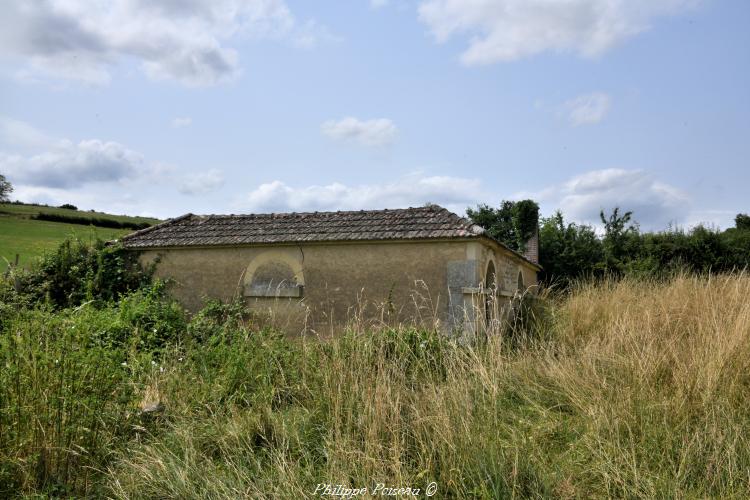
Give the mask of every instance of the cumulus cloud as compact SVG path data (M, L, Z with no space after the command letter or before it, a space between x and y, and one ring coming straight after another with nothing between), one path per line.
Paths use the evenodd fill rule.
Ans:
M55 137L26 123L0 116L0 170L14 185L13 197L26 202L54 204L72 203L80 207L93 208L110 213L121 213L135 215L156 215L163 218L176 216L187 211L217 212L215 201L202 195L219 190L224 184L223 173L215 169L189 173L176 165L146 159L138 152L118 142L93 139L74 141ZM178 196L169 196L169 192L195 195L190 198Z
M214 169L201 172L184 174L174 165L154 161L146 162L141 154L117 142L91 139L74 142L70 140L55 138L24 122L0 116L0 170L15 184L18 198L33 201L56 199L64 199L66 194L74 193L77 199L87 199L87 192L99 192L103 189L111 189L119 193L116 200L108 198L113 203L125 200L130 190L137 186L136 192L149 187L169 185L176 186L178 191L184 194L199 195L215 191L223 186L224 179L221 171ZM31 149L32 153L18 153L19 149Z
M181 183L178 189L182 194L191 195L200 195L209 193L221 188L224 184L224 178L222 172L216 169L212 169L207 171L187 175Z
M561 184L549 187L538 193L524 193L517 195L523 197L530 196L553 208L560 208L565 216L570 219L596 225L600 224L599 215L601 209L608 213L617 205L624 211L632 211L634 219L640 223L644 229L664 229L669 223L684 223L689 214L690 200L688 195L679 189L656 179L654 175L646 171L611 168L592 171L576 176Z
M4 145L8 145L18 149L46 147L55 145L57 141L49 135L22 121L17 120L4 116L0 116L0 146Z
M133 177L143 166L143 159L141 155L115 142L92 139L81 141L76 144L69 141L63 141L53 150L30 156L26 156L0 153L0 170L6 172L10 178L22 184L56 188L69 188L97 182L112 182Z
M283 0L108 0L101 2L89 2L81 0L50 0L43 2L12 0L6 4L0 22L0 54L27 62L26 72L80 80L100 84L109 81L111 67L122 60L132 58L140 62L144 72L153 79L169 79L193 86L210 85L232 79L239 73L238 53L226 43L236 37L286 38L296 44L311 45L322 28L313 22L299 23Z
M455 211L463 212L466 206L474 204L481 195L481 184L479 180L446 176L430 176L412 175L393 183L369 184L351 186L340 183L299 187L293 187L279 180L260 185L250 193L242 206L251 212L319 211L394 208L423 205L428 202L441 204Z
M607 94L600 92L595 92L590 94L582 95L568 101L563 104L563 110L571 124L575 126L594 124L602 121L609 111L611 99Z
M393 142L397 133L397 126L390 120L385 118L368 120L362 120L352 117L347 117L340 120L331 120L324 122L321 126L321 130L323 134L335 140L354 142L361 145L375 147L387 145Z
M190 126L192 123L192 119L189 117L177 117L172 120L172 126L175 128L181 128Z
M419 19L427 25L438 42L444 42L456 35L468 35L470 47L460 56L463 63L473 65L512 61L547 51L576 53L585 57L597 56L621 42L649 28L652 21L657 17L677 13L695 4L699 0L472 0L423 0L419 7Z

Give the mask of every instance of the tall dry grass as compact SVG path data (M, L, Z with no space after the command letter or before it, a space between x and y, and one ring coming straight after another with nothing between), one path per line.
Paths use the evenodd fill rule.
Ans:
M164 360L168 368L153 377L168 408L155 432L128 444L110 464L104 480L112 496L119 498L292 498L310 496L319 482L361 487L381 482L389 485L423 487L435 480L440 496L461 498L750 497L750 308L750 277L744 274L707 277L679 276L669 282L627 280L581 285L567 297L551 300L526 337L515 341L496 334L477 347L462 345L435 334L407 328L357 331L323 342L311 338L298 343L256 337L250 350L238 340L214 353L207 347L188 361Z

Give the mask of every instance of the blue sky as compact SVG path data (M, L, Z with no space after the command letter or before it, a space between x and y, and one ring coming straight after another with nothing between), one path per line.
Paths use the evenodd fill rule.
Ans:
M737 212L747 212L750 171L750 3L742 0L352 0L333 2L278 0L113 0L96 3L75 0L5 1L0 22L0 169L15 185L14 199L54 204L72 203L84 209L168 217L182 214L389 208L440 203L461 214L467 206L523 197L538 199L545 216L560 208L573 221L596 222L599 209L628 208L646 230L702 222L728 228Z

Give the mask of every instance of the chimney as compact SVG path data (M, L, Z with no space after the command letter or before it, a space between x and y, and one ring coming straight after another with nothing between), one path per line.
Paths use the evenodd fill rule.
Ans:
M523 254L525 258L534 263L537 264L539 263L539 232L538 225L530 239L526 242L525 246L525 250Z

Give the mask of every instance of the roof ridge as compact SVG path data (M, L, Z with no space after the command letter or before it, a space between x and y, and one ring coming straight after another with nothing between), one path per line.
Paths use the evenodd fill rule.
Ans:
M165 221L131 233L125 235L119 239L120 241L125 240L148 233L154 230L159 229L170 226L177 222L182 221L195 215L191 213L187 213L185 214Z
M466 229L476 234L484 234L486 230L469 219L461 216L451 211L446 208L436 204L429 205L429 207L436 211L448 212L446 213L453 218L458 222L464 225Z
M449 210L441 206L433 204L425 206L389 209L348 210L338 211L318 211L296 212L271 212L257 213L235 214L189 214L198 217L224 218L237 217L290 216L325 215L360 214L393 213L396 212L421 211L438 211L434 209L437 208L443 210L457 217L459 217Z

